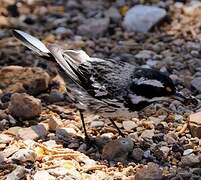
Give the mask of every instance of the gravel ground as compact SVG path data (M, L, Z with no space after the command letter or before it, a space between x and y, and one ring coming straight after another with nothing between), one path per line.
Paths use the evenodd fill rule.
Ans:
M201 114L200 110L201 88L201 63L200 59L201 39L201 3L197 1L150 0L152 1L140 0L127 1L123 0L98 1L88 0L56 0L46 1L34 0L22 0L17 2L13 0L2 0L0 10L0 158L0 179L32 179L36 180L45 179L131 179L139 180L182 179L201 179L201 170L200 166L201 160ZM134 112L132 118L120 119L116 120L118 126L128 137L122 139L107 119L94 114L84 114L87 126L87 130L97 143L96 147L87 145L84 140L84 135L78 112L65 93L65 83L59 75L55 75L55 67L50 63L43 60L24 47L11 34L11 28L21 29L41 39L46 43L58 43L66 48L73 49L83 49L91 56L103 58L113 58L117 60L123 60L138 66L155 68L168 74L174 81L178 90L182 92L186 97L191 97L192 101L185 104L175 100L155 103L139 112ZM142 19L134 17L139 13L143 15ZM144 7L150 13L147 17L144 11ZM143 23L143 18L148 20Z

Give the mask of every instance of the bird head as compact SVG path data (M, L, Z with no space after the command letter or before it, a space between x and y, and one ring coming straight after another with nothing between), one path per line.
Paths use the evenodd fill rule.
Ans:
M176 89L174 84L171 78L165 74L157 70L145 68L140 68L136 69L132 77L132 83L130 89L137 95L144 96L142 97L149 98L165 96L170 96L175 94L176 93Z
M132 108L138 110L142 109L150 104L154 102L160 101L167 100L170 98L176 99L182 102L186 99L182 94L176 91L176 88L171 78L167 75L166 74L154 69L142 68L136 68L131 80L132 81L130 85L130 91L128 97L128 103L132 105Z

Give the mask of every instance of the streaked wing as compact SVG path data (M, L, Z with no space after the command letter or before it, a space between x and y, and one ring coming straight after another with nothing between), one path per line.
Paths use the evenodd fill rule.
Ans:
M91 75L90 77L91 87L89 87L88 91L94 96L99 99L122 99L122 98L127 92L128 87L130 80L131 75L134 71L135 67L127 63L110 59L106 60L95 58L91 58L89 62L91 67L90 71ZM85 63L79 66L80 70L82 71L86 71L87 66L85 66Z

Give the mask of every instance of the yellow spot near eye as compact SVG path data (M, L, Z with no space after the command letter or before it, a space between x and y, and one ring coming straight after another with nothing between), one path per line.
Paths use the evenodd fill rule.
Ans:
M126 16L125 15L127 12L129 8L126 4L125 6L122 6L119 10L119 11L122 16Z
M166 89L168 92L172 92L172 89L170 87L166 87Z

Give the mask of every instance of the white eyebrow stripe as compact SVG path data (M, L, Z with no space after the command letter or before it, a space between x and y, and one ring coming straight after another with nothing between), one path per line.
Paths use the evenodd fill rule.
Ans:
M134 79L134 82L138 85L143 85L143 84L147 85L151 85L152 86L164 88L164 86L160 81L152 79L146 80L143 78L139 78L141 79Z

